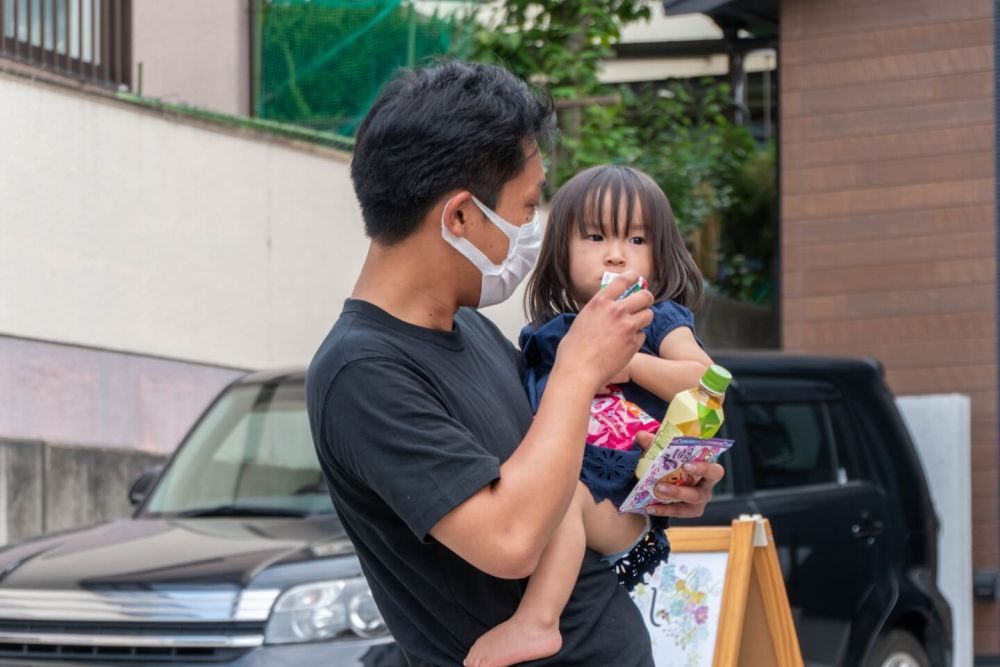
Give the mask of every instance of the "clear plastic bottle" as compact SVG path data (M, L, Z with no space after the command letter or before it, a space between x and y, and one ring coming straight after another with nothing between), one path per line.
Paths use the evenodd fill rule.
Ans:
M728 370L718 365L712 365L705 371L698 387L679 392L670 403L663 421L651 445L640 460L636 472L636 477L641 477L658 454L676 437L685 436L703 438L712 438L719 430L724 420L722 401L732 377Z

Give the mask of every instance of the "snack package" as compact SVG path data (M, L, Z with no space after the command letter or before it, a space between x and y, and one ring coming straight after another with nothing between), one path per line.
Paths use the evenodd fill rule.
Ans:
M684 472L682 466L689 462L715 462L721 454L730 448L734 441L720 438L705 439L689 437L677 437L672 440L669 445L662 450L636 484L631 492L619 509L619 511L645 514L644 508L651 504L670 504L679 501L662 501L653 496L653 488L663 477L667 482L683 486L692 486L700 480Z
M660 425L658 421L650 416L635 404L625 399L620 388L615 385L609 385L610 394L595 396L592 402L591 413L586 440L587 444L623 451L631 450L636 434L640 431L656 433Z
M638 291L648 287L648 283L645 278L640 277L636 283L628 288L617 300L621 300ZM602 289L608 285L612 280L620 274L612 272L603 272L600 288Z

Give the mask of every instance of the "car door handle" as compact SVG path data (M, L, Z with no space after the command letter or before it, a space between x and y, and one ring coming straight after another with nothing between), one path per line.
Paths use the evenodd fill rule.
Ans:
M883 532L883 522L878 519L872 518L868 512L862 512L859 518L859 522L852 525L851 529L854 536L859 539L864 539L868 544L872 544L876 538Z

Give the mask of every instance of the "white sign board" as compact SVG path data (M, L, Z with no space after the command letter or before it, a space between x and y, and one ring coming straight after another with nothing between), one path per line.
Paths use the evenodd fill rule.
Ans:
M716 643L728 556L727 552L701 553L673 553L667 563L660 566L644 584L639 584L631 595L642 611L651 640L656 667L711 667Z

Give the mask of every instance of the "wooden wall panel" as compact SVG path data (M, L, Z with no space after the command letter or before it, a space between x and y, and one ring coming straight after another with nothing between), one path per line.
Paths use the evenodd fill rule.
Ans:
M953 206L929 209L909 210L816 220L800 220L793 226L784 226L783 231L783 241L787 244L805 248L822 243L887 241L901 243L912 237L941 236L981 232L995 233L995 212L990 204L982 205ZM785 174L792 168L784 166Z
M885 363L887 380L897 395L959 392L971 396L972 412L973 559L976 567L1000 567L1000 478L997 395L997 230L993 0L837 0L783 0L780 32L780 107L782 299L783 343L787 350L836 355L873 356ZM976 604L975 637L977 655L1000 655L1000 611L996 605Z
M821 140L810 138L795 145L795 149L782 156L786 169L798 169L807 167L844 164L849 165L902 160L925 156L942 156L977 151L993 142L993 120L986 120L980 124L874 135L861 138ZM793 148L791 142L782 141L789 149Z
M838 61L847 61L894 55L946 50L962 47L993 45L993 29L990 21L978 18L970 20L878 30L878 39L872 39L868 32L852 32L829 36L812 36L803 40L782 39L782 66L787 67ZM870 4L870 0L862 0L862 4Z

